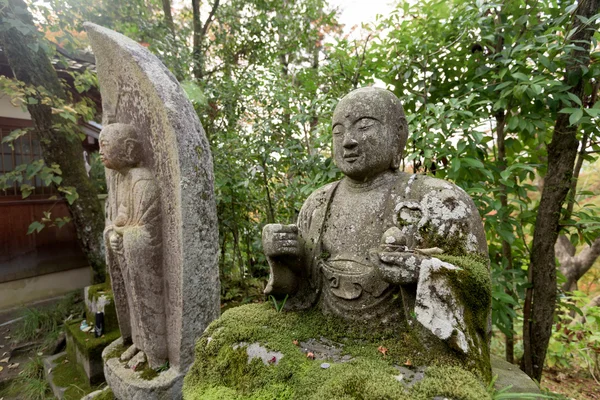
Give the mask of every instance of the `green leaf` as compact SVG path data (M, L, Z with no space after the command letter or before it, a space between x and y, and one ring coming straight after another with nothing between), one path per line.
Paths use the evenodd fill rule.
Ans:
M567 92L567 94L571 100L575 102L575 103L581 107L583 106L582 102L580 98L574 94L569 92Z
M462 159L461 157L462 162L468 165L469 166L476 168L484 168L484 167L483 163L479 160L472 158L467 157L463 157Z
M570 125L574 125L577 124L582 117L583 115L583 110L579 109L576 109L571 115L569 118L569 121Z
M38 233L45 227L45 224L43 224L37 221L34 221L29 225L27 233L28 235L33 233L34 231Z
M525 81L529 81L529 77L523 73L519 72L516 72L511 74L511 76L516 80Z

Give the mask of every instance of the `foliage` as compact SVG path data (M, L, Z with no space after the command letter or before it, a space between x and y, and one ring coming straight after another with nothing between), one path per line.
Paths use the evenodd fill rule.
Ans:
M96 188L98 193L102 194L106 194L107 190L104 166L100 160L99 152L94 152L90 154L90 164L89 162L91 168L89 172L90 178Z
M593 378L598 382L600 378L600 307L594 306L586 308L585 305L590 304L590 297L581 291L574 291L569 299L565 298L560 304L558 321L550 341L546 363L547 367L554 367L566 369L582 369L588 371Z
M590 69L584 70L585 92L583 99L568 93L573 83L564 77L567 62L580 45L569 41L574 32L571 23L577 3L551 1L533 2L518 0L499 3L477 0L426 0L400 2L394 11L369 27L361 39L353 40L343 36L334 11L329 11L325 0L303 0L292 2L232 1L219 5L197 53L189 46L194 32L191 9L186 6L172 14L176 29L170 29L159 1L103 1L51 0L48 6L38 6L40 22L57 42L69 49L85 47L85 36L80 33L82 20L89 20L119 31L144 44L165 63L182 83L204 126L213 152L221 253L220 269L224 300L245 303L260 296L260 281L269 272L260 244L262 226L269 222L293 223L304 199L317 188L342 176L332 162L329 123L336 101L354 87L381 82L402 98L411 130L403 165L404 171L428 174L455 182L473 197L486 225L493 284L493 325L510 338L514 335L527 288L533 229L547 166L547 149L557 116L568 113L571 124L578 126L583 158L591 163L600 149L599 132L600 104L597 100L600 67L596 33L593 39ZM600 219L594 207L579 207L572 213L565 212L561 227L575 243L588 243L597 237ZM82 88L94 82L88 75L76 80ZM595 28L598 15L583 22ZM101 180L92 163L92 179ZM22 104L32 96L21 94ZM25 183L27 170L20 171Z
M23 365L22 371L20 373L15 379L11 381L7 388L0 392L0 396L18 396L19 399L28 400L43 400L51 398L51 390L49 385L45 378L43 360L40 356L36 355L30 361Z
M422 1L415 3L404 2L388 17L381 20L375 30L385 32L374 39L365 63L367 67L403 98L412 134L407 147L406 168L452 180L472 195L484 219L495 286L493 292L493 325L512 337L514 320L523 301L526 287L532 235L543 177L545 173L546 144L552 135L553 125L559 113L569 113L571 124L579 124L581 133L594 137L585 158L591 160L598 149L598 118L600 103L595 102L595 83L600 71L595 61L599 53L592 53L593 64L584 76L588 81L584 102L568 93L569 83L562 80L568 58L578 45L569 42L571 14L575 9L565 3L513 1L499 4L477 1ZM581 232L580 240L590 241L597 236L598 216L593 212L582 210L563 223ZM503 241L510 247L511 265L502 248Z
M22 312L22 319L16 327L13 335L16 340L20 342L33 339L51 334L59 330L64 322L69 316L80 315L83 311L83 303L78 292L74 292L64 297L54 306L42 308L25 308Z

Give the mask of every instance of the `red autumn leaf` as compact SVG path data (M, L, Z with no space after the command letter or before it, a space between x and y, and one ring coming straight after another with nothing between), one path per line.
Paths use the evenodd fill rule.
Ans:
M389 350L385 347L381 346L379 346L377 350L382 354L384 355L382 356L386 356L388 351Z
M275 356L274 356L268 361L270 364L274 364L277 360Z

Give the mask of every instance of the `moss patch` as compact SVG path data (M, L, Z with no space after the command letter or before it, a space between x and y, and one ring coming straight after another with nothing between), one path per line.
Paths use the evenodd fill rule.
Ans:
M453 234L446 234L442 235L438 233L437 228L428 221L418 230L423 239L422 248L430 248L437 247L443 249L446 254L454 256L463 256L467 254L466 248L468 227L467 227L466 223L457 223L458 227L457 232Z
M113 350L104 357L104 361L114 358L120 357L127 349L128 347L122 344L118 344Z
M144 367L140 372L140 378L146 380L151 380L157 377L159 374L156 370L151 368L148 362L144 363Z
M68 360L67 356L63 356L56 360L56 366L52 369L53 381L54 384L60 387L66 388L64 400L78 400L95 390L89 383L83 369L77 364Z
M106 333L100 337L96 338L93 332L93 330L87 333L81 331L79 328L81 320L77 320L66 323L67 334L72 338L75 345L80 352L89 359L100 359L103 349L115 340L120 337L120 330L114 330ZM68 349L69 354L74 356L73 349Z
M484 372L486 382L491 379L491 369L489 349L487 345L488 339L488 319L491 307L492 296L491 295L492 287L490 274L487 266L487 262L476 254L470 254L463 257L443 255L436 256L441 260L462 268L458 270L442 270L447 275L450 283L460 295L459 299L465 306L464 318L469 332L469 336L480 342L475 344L477 348L481 348L483 352L482 356L472 360L479 365L479 370Z
M221 318L211 324L196 345L196 361L185 378L184 399L253 399L365 399L431 399L431 393L465 400L490 398L483 384L475 374L460 367L462 361L445 349L426 350L412 333L400 333L395 328L375 330L366 325L358 325L332 317L325 317L317 310L294 313L278 313L268 304L254 304L227 310ZM293 344L311 339L328 338L339 345L342 355L351 355L351 361L310 360L301 347ZM424 380L407 390L395 377L400 374L395 366L406 364L429 366ZM241 343L258 343L270 350L284 354L275 364L265 365L258 357L248 362L246 347L233 347ZM331 365L322 369L321 364L326 361ZM379 350L380 346L386 348L385 355Z
M111 389L110 388L106 390L105 390L99 395L94 398L94 400L114 400L115 398L113 393Z

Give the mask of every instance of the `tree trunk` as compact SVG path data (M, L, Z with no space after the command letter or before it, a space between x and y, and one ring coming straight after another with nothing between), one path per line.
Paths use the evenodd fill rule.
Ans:
M598 257L600 257L600 238L596 239L590 246L586 246L579 254L575 255L576 249L565 235L559 235L555 248L555 253L560 265L559 269L566 278L566 282L562 286L562 290L566 292L577 290L578 288L577 282L593 265Z
M535 226L530 264L530 286L526 298L523 333L524 343L524 354L521 369L536 381L540 381L549 340L551 335L556 298L556 269L554 248L558 235L561 210L570 187L579 143L576 136L578 126L569 124L569 114L561 114L557 117L551 142L548 146L548 170L546 175ZM577 29L570 40L583 49L574 51L566 69L565 82L572 86L569 92L582 99L584 86L583 73L589 64L590 39L595 31L594 27L584 25L577 16L590 18L598 12L600 0L583 0L579 4L573 19L573 27Z
M169 29L174 36L175 33L175 27L172 15L171 6L171 1L169 0L162 0L162 5L165 18L165 22Z
M197 80L201 80L204 75L204 62L205 64L204 56L204 52L202 49L202 43L207 33L216 12L219 6L220 0L214 0L211 10L204 24L201 23L200 8L201 0L192 0L193 37L192 49L193 63L193 70L194 76Z
M71 186L76 188L79 199L69 206L80 244L92 268L94 284L105 281L105 264L103 244L104 214L95 189L87 175L83 160L81 143L68 137L53 126L58 122L53 116L51 107L39 101L38 104L28 104L27 108L31 116L36 133L40 140L44 159L47 164L57 163L62 169L62 186ZM38 42L38 33L31 16L23 0L10 0L4 9L0 9L0 16L2 20L18 19L30 31L25 34L15 28L0 31L0 40L9 63L16 79L34 87L43 87L57 98L66 99L65 92L49 59L41 46L34 50Z

